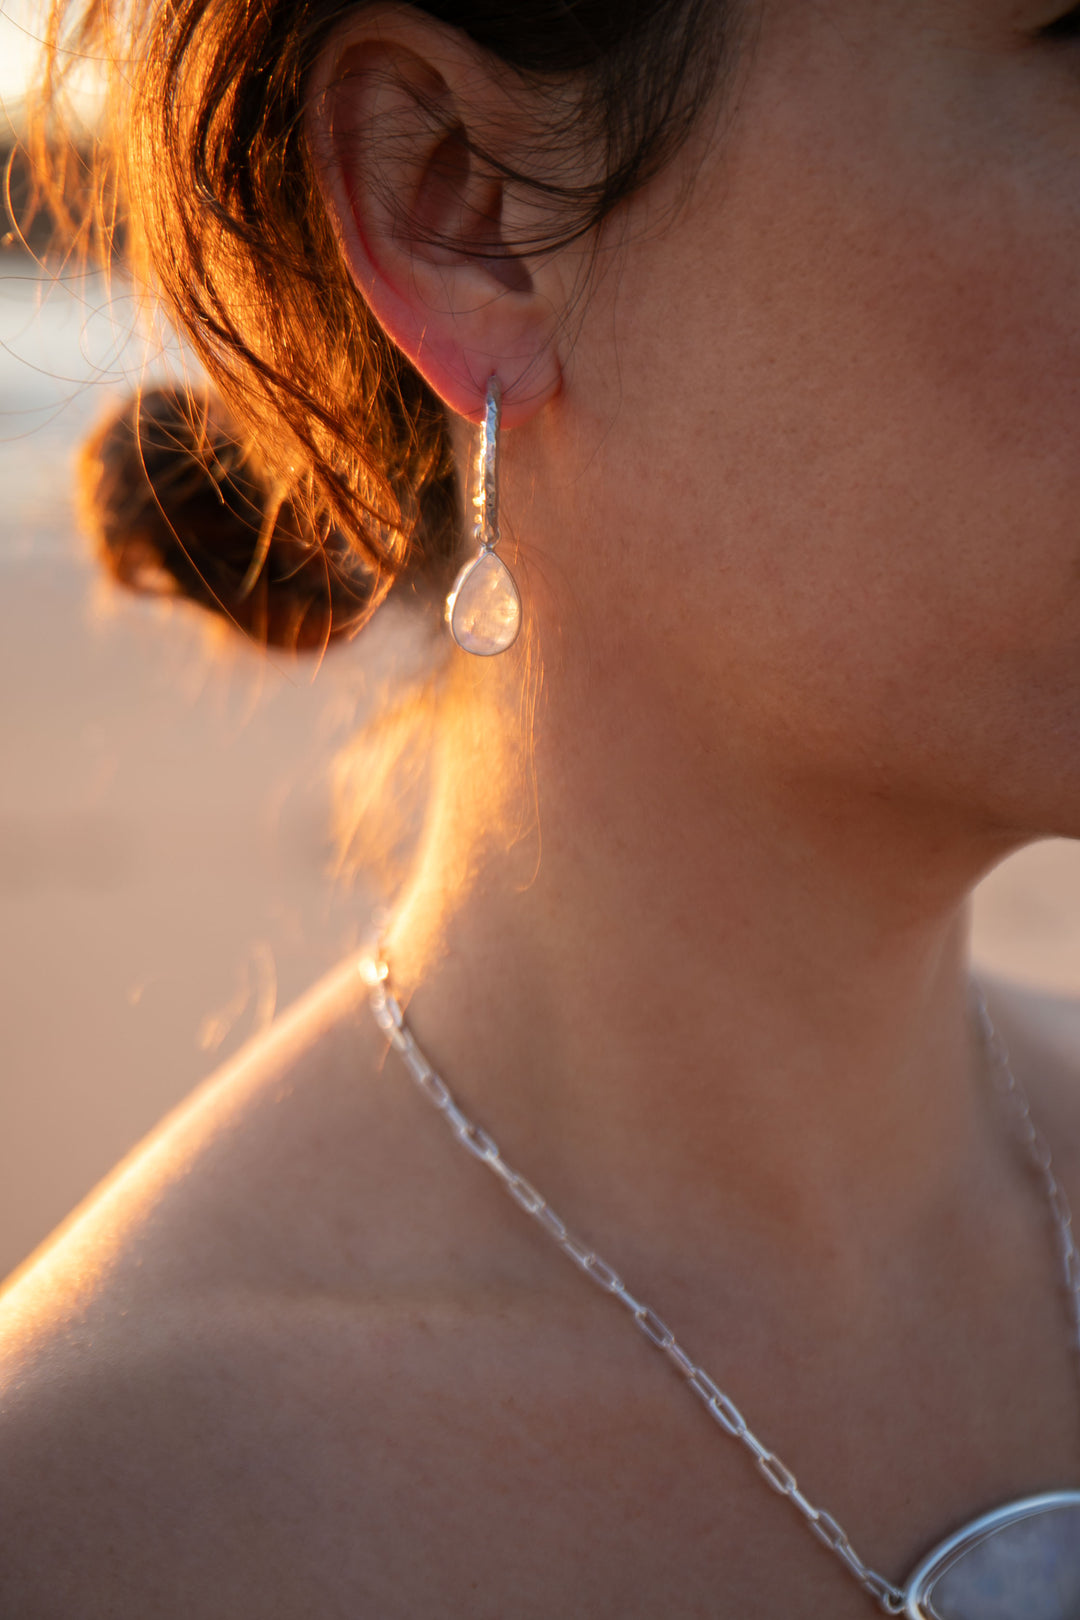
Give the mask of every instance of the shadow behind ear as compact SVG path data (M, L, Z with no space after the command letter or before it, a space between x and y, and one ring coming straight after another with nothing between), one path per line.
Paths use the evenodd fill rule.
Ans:
M81 452L79 485L83 515L105 568L124 587L143 594L182 596L227 619L255 642L298 651L318 651L363 620L368 594L366 580L341 542L324 542L308 532L292 503L278 501L220 407L208 398L171 388L142 392L98 429Z

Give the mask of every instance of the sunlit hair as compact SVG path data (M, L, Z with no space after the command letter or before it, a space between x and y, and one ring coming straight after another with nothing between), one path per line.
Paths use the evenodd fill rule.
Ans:
M100 563L118 584L147 595L184 596L210 612L224 615L257 644L303 652L323 649L353 629L367 607L367 581L334 535L313 548L299 514L288 500L269 501L256 447L246 444L214 399L202 391L160 387L142 391L102 422L83 447L79 462L79 508Z
M260 469L275 502L286 500L303 519L312 544L343 537L367 579L367 603L373 609L403 569L446 571L458 546L459 502L443 408L375 322L347 273L315 179L305 131L305 94L313 63L334 26L358 9L332 0L106 0L57 0L48 27L47 68L32 135L37 169L69 239L99 258L121 257L190 341L243 437L257 446ZM449 0L415 8L460 29L519 75L523 96L550 82L575 86L570 117L563 96L540 143L537 172L503 176L534 191L550 224L544 246L587 234L670 158L716 86L727 8L717 0L506 0ZM89 143L62 143L66 85L87 57L105 66L105 115ZM550 176L568 173L567 154L579 179L564 185Z
M66 250L122 266L156 300L196 353L217 396L157 397L107 423L83 457L86 502L102 553L117 580L133 588L188 594L262 641L316 650L344 629L359 628L402 576L436 596L452 575L461 541L462 499L443 405L378 326L350 278L316 181L306 104L313 67L332 30L361 7L319 0L53 0L42 85L29 136L40 196L56 215ZM438 0L411 8L464 32L508 77L536 129L526 173L473 149L475 160L532 196L537 227L526 247L535 252L587 239L674 156L718 91L736 0ZM438 717L426 674L389 706L385 758L407 756L406 731L423 754L425 772L454 748L467 749L477 726L462 710L477 682L449 660ZM105 105L91 131L70 138L69 88L88 58L104 70ZM535 647L525 638L512 657L532 694L539 678ZM351 780L378 784L386 774L367 756ZM451 792L444 783L429 826L446 825ZM500 770L489 745L485 783Z

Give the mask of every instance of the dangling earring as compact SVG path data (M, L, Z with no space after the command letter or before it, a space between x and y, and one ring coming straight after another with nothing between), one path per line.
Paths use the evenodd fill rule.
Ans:
M484 420L481 428L476 465L476 485L472 500L474 511L474 538L479 547L478 553L459 572L446 602L446 618L454 641L465 651L483 657L505 652L515 641L521 628L522 610L520 596L511 572L494 551L500 539L498 516L499 492L499 435L501 392L498 379L493 375L487 386Z

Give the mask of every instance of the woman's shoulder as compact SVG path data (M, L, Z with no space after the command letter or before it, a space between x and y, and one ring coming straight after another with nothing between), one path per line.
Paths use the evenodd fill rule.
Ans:
M58 1298L89 1313L106 1291L113 1303L157 1293L214 1289L231 1273L241 1255L249 1265L258 1246L260 1212L270 1199L287 1205L303 1175L305 1136L335 1091L341 1096L348 1089L351 1114L372 1096L378 1061L378 1039L366 1029L352 971L341 971L322 983L273 1026L185 1100L105 1180L11 1280L0 1300L3 1327L48 1315Z
M193 1582L188 1610L204 1613L210 1585L222 1594L213 1614L277 1613L275 1593L297 1578L295 1562L282 1569L275 1543L300 1501L320 1520L345 1479L359 1513L368 1487L364 1460L382 1451L388 1422L404 1438L408 1414L388 1411L387 1362L422 1364L425 1343L455 1338L432 1330L433 1319L456 1306L445 1288L435 1200L448 1197L397 1076L383 1065L383 1043L349 974L325 984L265 1039L217 1076L151 1136L5 1291L0 1301L0 1506L7 1533L0 1561L0 1612L25 1617L97 1613L87 1594L101 1589L101 1613L125 1612L180 1614L184 1606L159 1595L160 1570Z
M160 1340L172 1312L216 1331L233 1314L250 1317L266 1301L282 1312L302 1301L356 1303L424 1290L445 1271L446 1254L461 1247L443 1235L456 1198L473 1203L477 1182L463 1156L450 1153L430 1109L411 1087L366 1006L365 986L354 965L348 964L321 984L180 1106L103 1183L0 1293L0 1363L6 1370L48 1345L50 1359L81 1338L98 1347L114 1334L128 1344ZM469 1222L465 1206L454 1217Z

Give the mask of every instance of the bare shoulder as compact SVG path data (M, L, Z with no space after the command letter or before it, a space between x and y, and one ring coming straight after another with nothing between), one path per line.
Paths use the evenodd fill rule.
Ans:
M659 1379L625 1422L639 1370L637 1336L619 1332L599 1359L584 1352L608 1304L563 1266L470 1156L448 1147L444 1125L386 1051L358 991L333 985L168 1121L0 1298L0 1616L14 1620L302 1620L415 1620L416 1615L543 1620L554 1614L610 1620L652 1612L669 1573L627 1564L621 1520L652 1510L652 1471L631 1489L642 1456L664 1449L673 1392ZM583 1560L574 1556L585 1514L610 1500L614 1478L619 1510ZM673 1536L689 1514L684 1500L671 1506Z
M101 1323L100 1312L129 1311L144 1303L214 1291L244 1276L252 1286L276 1286L294 1265L303 1269L311 1257L303 1252L316 1211L310 1198L311 1155L352 1125L352 1145L361 1148L378 1128L382 1043L365 1017L355 973L344 969L319 986L263 1036L207 1082L157 1127L11 1280L0 1300L0 1321L7 1343L52 1331L61 1310L66 1319ZM266 1221L289 1214L293 1219L281 1230L269 1241Z
M6 1290L0 1304L0 1506L6 1533L0 1559L0 1613L31 1620L109 1615L231 1617L345 1613L340 1593L361 1590L359 1573L342 1568L341 1548L364 1543L329 1535L346 1499L358 1513L393 1432L408 1429L408 1411L390 1399L389 1367L400 1369L402 1389L425 1388L425 1345L456 1338L431 1324L453 1307L438 1207L453 1199L456 1160L417 1127L416 1103L383 1060L383 1045L349 977L323 987L263 1042L212 1081L149 1139ZM334 1542L333 1569L317 1552Z

